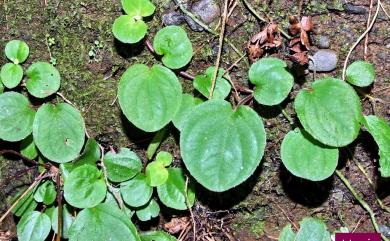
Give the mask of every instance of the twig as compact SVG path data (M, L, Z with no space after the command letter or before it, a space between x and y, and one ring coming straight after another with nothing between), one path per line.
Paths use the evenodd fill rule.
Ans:
M368 47L369 35L368 33L365 37L364 50L364 59L367 60L368 56ZM370 1L369 13L367 21L367 28L369 27L371 19L371 15L373 6L373 0Z
M67 103L73 106L74 107L76 107L72 102L65 97L62 93L58 92L56 94L60 97Z
M281 112L288 121L289 121L290 125L293 125L294 123L294 122L290 115L279 105L278 106L281 111Z
M189 209L193 225L193 241L196 241L196 225L194 215L192 211L191 205L190 205L187 192L188 190L188 185L189 179L190 178L186 177L185 189L185 193L184 193L188 209Z
M350 49L344 62L342 77L344 81L345 79L346 70L349 58L352 52L360 42L365 36L372 28L377 18L379 11L381 3L381 2L382 1L378 0L376 12L369 26L366 30L358 39L353 45Z
M222 17L222 24L220 33L219 38L219 46L216 63L215 62L215 67L212 79L212 84L210 89L209 98L210 100L213 96L213 94L215 87L218 74L221 58L223 48L223 44L224 40L226 23L228 7L228 1L230 0L225 0L224 7L224 11Z
M0 155L8 154L12 154L19 157L20 158L29 163L37 166L41 166L46 168L47 170L50 167L48 163L47 164L43 164L29 158L25 156L20 153L13 150L1 150L0 153Z
M380 3L380 5L386 16L390 19L390 16L384 7L382 3Z
M253 94L251 94L249 95L241 100L241 101L237 103L236 108L235 106L234 110L235 112L238 108L239 107L242 105L243 105L251 100L252 100L253 96Z

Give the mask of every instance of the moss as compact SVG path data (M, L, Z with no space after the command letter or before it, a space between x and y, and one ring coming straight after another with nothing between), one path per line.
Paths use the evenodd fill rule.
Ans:
M232 227L236 232L246 232L249 230L250 234L257 238L260 238L264 233L264 228L265 224L264 217L265 210L263 208L259 208L250 213L248 212L238 214L234 220Z

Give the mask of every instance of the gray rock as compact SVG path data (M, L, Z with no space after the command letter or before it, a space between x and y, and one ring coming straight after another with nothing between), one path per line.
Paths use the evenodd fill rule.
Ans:
M204 23L208 24L214 21L221 14L219 5L213 0L200 0L192 5L191 7L191 11L197 14Z
M189 16L185 16L185 20L192 31L199 32L203 31L204 30L203 27L202 27L193 20Z
M352 4L347 3L343 5L344 9L347 13L354 14L363 15L368 13L367 9L365 7L361 6L354 5Z
M164 14L162 17L162 21L165 26L174 25L178 25L182 24L185 20L185 16L178 12L171 12Z
M314 71L314 68L318 72L329 72L333 70L337 67L338 57L337 52L327 49L319 49L312 57L315 63L315 68L314 67L313 61L309 60L309 70Z
M321 35L319 38L318 43L318 47L322 49L328 49L330 46L330 40L328 36Z
M379 232L383 234L384 236L389 237L390 237L390 227L385 225L379 225Z

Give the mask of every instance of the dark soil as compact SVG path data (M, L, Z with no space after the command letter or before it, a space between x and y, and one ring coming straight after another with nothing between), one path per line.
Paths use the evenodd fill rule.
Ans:
M50 55L57 60L57 66L62 76L61 92L83 112L89 134L106 147L112 146L116 148L126 146L132 148L144 157L146 148L153 136L136 130L122 115L117 103L112 104L116 97L117 82L125 69L133 63L143 63L151 65L157 61L142 44L124 45L115 40L111 32L111 26L115 18L122 14L119 0L73 0L69 1L53 0L1 0L0 15L0 66L6 62L3 50L6 42L12 39L24 39L30 47L30 56L25 66L37 60L50 61ZM342 227L361 232L374 230L367 212L361 207L336 175L322 182L312 183L292 176L282 165L279 154L280 143L291 127L278 108L255 106L265 123L267 134L267 147L262 163L250 179L235 189L224 193L211 193L198 186L197 201L193 210L196 221L199 240L275 240L284 226L290 222L297 223L305 216L321 217L332 232ZM350 47L365 30L370 0L344 1L367 10L361 14L356 14L348 8L343 8L344 0L304 0L301 16L312 16L315 24L311 37L314 52L320 36L324 35L330 38L331 48L339 53L339 66L334 72L316 75L341 77L343 62ZM351 183L374 210L379 224L390 225L390 216L377 203L375 194L386 204L390 205L389 180L381 179L378 170L378 152L375 141L363 130L360 136L352 145L342 150L339 167ZM390 29L389 20L382 12L369 35L368 60L376 65L377 79L372 88L363 90L379 100L374 103L363 97L364 114L377 114L390 121L390 89L383 89L390 85ZM246 42L256 33L262 30L266 24L255 19L240 0L231 16L226 35L241 51L245 51ZM193 60L185 71L197 75L215 62L218 38L206 32L193 32L184 24L196 52ZM31 181L32 174L7 181L18 170L26 167L16 159L2 159L0 163L0 182L6 181L0 190L0 214L10 206L10 198ZM287 31L288 16L298 14L298 1L276 0L259 0L251 2L259 13L270 17ZM155 15L149 19L150 38L162 27L161 15L169 10L171 0L153 0L157 7ZM312 81L312 75L296 74L297 83L289 99L281 105L292 117L296 118L292 103L298 91ZM177 212L165 209L158 220L141 228L162 227L174 217L190 217L188 212ZM176 132L172 128L171 135L164 141L160 148L174 153L176 162L180 164L180 155ZM242 60L231 74L233 81L247 86L247 65ZM227 68L240 57L226 44L222 58L222 66ZM350 61L363 59L363 40L351 55ZM355 163L361 164L375 183L375 190L369 183ZM8 222L1 225L0 229L15 232L11 217ZM185 92L193 92L192 82L181 78ZM274 54L287 60L288 51L283 47ZM103 45L97 49L94 56L90 57L88 53L95 45L96 40ZM390 13L390 0L382 0L383 4ZM54 45L48 47L47 38L54 38ZM187 240L192 240L192 230L187 235ZM18 149L18 145L8 148ZM303 72L296 69L295 73ZM8 144L0 143L2 147Z

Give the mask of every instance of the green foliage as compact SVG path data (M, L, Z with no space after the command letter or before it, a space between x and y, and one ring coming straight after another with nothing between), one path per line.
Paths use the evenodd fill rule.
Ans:
M142 165L141 161L137 155L133 152L126 148L121 148L118 153L109 152L105 154L103 162L107 170L108 180L115 182L122 182L128 180L136 175L141 172Z
M64 205L62 209L62 220L61 237L67 239L68 239L69 230L74 220L74 218L69 211L67 205ZM51 218L52 228L55 233L58 233L58 207L56 207L53 211L53 215L52 213Z
M148 221L158 216L160 211L160 208L157 202L153 199L151 199L148 204L140 208L136 211L136 215L140 221Z
M167 181L162 185L157 187L158 196L161 202L168 207L175 209L182 210L186 210L188 207L193 205L195 198L195 194L193 182L189 182L186 186L186 180L182 169L178 168L169 168L168 170L169 176Z
M14 88L19 85L23 77L23 69L20 65L11 63L6 63L1 69L0 74L0 78L2 82L4 85L5 86L10 89Z
M165 232L161 231L151 231L149 232L143 233L140 235L142 241L176 241L176 239L172 236Z
M11 142L19 141L27 137L32 131L33 122L35 114L35 112L30 106L28 99L23 95L13 91L0 94L0 139L7 141L13 141Z
M153 14L155 10L155 6L148 0L121 0L122 6L127 15L134 17L145 17L149 16Z
M159 186L163 184L167 181L168 177L168 171L164 166L162 162L154 161L147 165L145 172L147 184L153 187L155 187Z
M156 162L162 163L161 164L165 167L171 165L172 161L173 161L173 157L172 156L169 152L162 151L158 153L156 157Z
M120 210L108 204L99 204L98 206L91 208L87 208L81 211L77 216L74 222L71 226L68 233L70 241L100 240L121 241L127 240L130 241L141 241L134 225L128 217Z
M178 110L174 116L172 120L172 122L177 129L181 130L185 120L186 120L187 115L191 113L194 106L199 104L202 103L202 100L198 98L194 98L192 95L188 94L182 94L181 102L180 106Z
M201 94L207 98L209 98L212 85L212 81L215 69L215 67L210 67L208 68L207 68L204 74L195 76L195 78L193 82L194 88L200 92ZM230 78L228 75L224 77L225 73L226 73L224 69L220 68L218 71L215 87L213 94L213 99L224 99L229 95L231 88L231 86L227 79Z
M55 67L48 63L44 62L36 62L30 66L27 70L26 74L28 78L26 83L26 87L29 93L33 96L39 98L44 98L49 96L53 94L59 90L60 86L60 75L58 71Z
M118 98L120 106L127 119L137 127L145 131L150 132L156 131L160 129L170 122L180 106L181 98L182 88L175 74L167 68L160 65L155 65L150 68L141 64L136 64L127 69L121 78L118 89Z
M375 69L372 63L370 63L366 61L357 61L348 66L346 70L346 80L353 85L361 87L365 87L370 85L374 82L375 78Z
M287 97L293 86L294 80L293 76L286 70L287 64L283 61L279 59L271 57L263 58L258 61L252 65L249 71L249 79L256 87L254 92L254 96L255 100L261 104L270 106L280 104Z
M185 31L181 27L172 25L165 27L157 32L153 42L153 46L157 54L163 55L162 60L163 64L169 68L174 69L178 69L183 67L187 65L191 61L193 54L193 50L191 42L188 37Z
M30 135L21 141L20 150L21 154L26 157L30 159L36 159L34 158L38 157L38 151L33 141L33 137L34 136Z
M379 169L382 177L390 177L390 127L386 120L383 119L376 116L371 115L365 117L365 126L376 142L379 148L379 154L380 158L379 161L380 167Z
M278 240L281 241L331 241L330 234L327 230L327 228L325 224L320 220L313 218L304 218L300 223L300 228L299 230L296 234L292 231L290 223L282 230L281 235L280 235Z
M19 40L13 40L9 42L8 42L5 47L5 54L7 58L15 64L23 63L28 57L29 53L29 48L27 44L23 41Z
M93 207L97 205L103 201L106 195L107 188L104 179L103 173L95 167L91 165L83 165L73 170L65 181L64 184L64 196L67 202L71 205L78 208L86 208Z
M353 88L345 82L341 80L332 78L326 78L314 81L310 89L306 90L301 90L298 94L295 100L295 108L299 119L305 130L316 139L326 145L337 147L342 147L347 145L354 141L358 135L360 128L360 124L362 120L362 109L359 98Z
M50 219L46 214L36 211L32 211L25 214L17 224L17 233L19 241L40 241L44 240L48 237L51 227L51 223Z
M191 174L197 181L208 189L213 191L220 192L225 191L238 185L248 178L255 170L259 164L264 152L265 144L265 132L261 118L250 108L245 106L241 106L236 110L232 110L230 103L222 100L208 101L195 107L185 122L181 133L180 144L183 161Z
M49 205L53 203L55 201L57 193L55 187L54 183L51 181L43 181L38 187L34 194L34 197L35 201L39 202L43 202L45 205Z
M338 149L329 147L326 146L312 138L305 130L296 129L291 131L285 136L281 146L281 158L285 166L290 172L296 176L313 181L320 181L325 179L332 175L337 166L339 153ZM298 146L300 150L296 150Z
M71 161L77 158L84 144L85 132L84 121L79 111L70 105L65 103L61 103L56 105L50 104L43 104L38 110L33 125L33 133L34 141L40 152L48 159L55 162L62 163Z
M97 160L99 160L101 156L101 151L99 145L95 139L89 138L91 139L88 139L85 145L84 149L82 153L73 163L76 167L79 166L86 164L95 165Z
M12 210L12 212L15 216L20 217L27 213L28 212L32 211L36 208L38 204L37 203L34 199L34 195L35 189L26 194L17 204ZM21 192L20 195L16 195L14 200L12 201L16 201L21 195Z
M132 207L140 207L148 203L153 193L153 190L151 186L149 186L146 180L146 176L144 174L140 173L132 179L126 182L122 183L120 188L120 192L125 203Z

